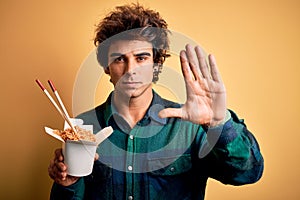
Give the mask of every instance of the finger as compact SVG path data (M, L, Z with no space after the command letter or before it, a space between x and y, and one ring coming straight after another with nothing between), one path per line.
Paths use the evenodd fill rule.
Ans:
M62 149L60 148L58 149L56 149L54 155L55 153L55 159L60 160L58 161L63 161L64 160L62 152Z
M100 154L96 153L94 158L94 162L95 161L99 159L99 155Z
M193 79L193 75L190 69L188 60L186 54L186 53L183 49L180 53L180 59L182 72L184 77L186 81L192 81Z
M201 72L204 78L210 78L209 72L209 68L207 64L206 57L203 50L202 50L200 46L196 46L195 49L196 54L199 62Z
M192 72L195 79L197 80L201 80L201 78L202 74L200 70L199 65L198 59L194 48L190 45L188 45L190 44L186 45L186 53L189 64L189 66Z
M217 66L215 58L211 53L208 57L209 59L209 63L211 67L211 75L213 80L217 82L222 82L222 80L219 72Z
M67 176L67 171L65 170L61 170L62 168L58 165L57 164L54 160L51 160L49 165L48 168L48 173L50 177L54 180L59 180L57 179L64 180Z
M55 166L58 170L62 172L66 172L67 171L67 167L63 162L55 160Z
M162 110L158 113L158 116L161 118L175 117L178 118L182 118L182 108L167 108Z
M67 171L65 170L61 170L61 168L56 165L52 168L52 172L54 179L58 179L65 180L67 176Z

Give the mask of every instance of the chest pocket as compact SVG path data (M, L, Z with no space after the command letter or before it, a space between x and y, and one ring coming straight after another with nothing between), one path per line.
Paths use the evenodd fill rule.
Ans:
M153 159L148 162L149 167L148 165L149 173L152 175L165 176L169 176L182 174L189 171L192 168L191 157L190 155L185 155L185 154L179 157L173 157L163 158Z
M187 154L180 155L182 156L154 159L150 160L148 164L149 164L148 180L149 190L149 194L147 199L161 200L186 199L191 199L190 186L192 182L191 180L192 174L192 169L191 156Z

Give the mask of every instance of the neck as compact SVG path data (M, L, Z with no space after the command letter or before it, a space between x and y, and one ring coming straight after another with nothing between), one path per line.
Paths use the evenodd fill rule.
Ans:
M135 126L137 122L141 120L143 118L147 111L151 103L153 97L152 88L150 88L146 90L142 94L136 97L129 97L122 94L122 93L115 90L114 95L114 104L119 114L124 117L124 118L131 127L131 128Z

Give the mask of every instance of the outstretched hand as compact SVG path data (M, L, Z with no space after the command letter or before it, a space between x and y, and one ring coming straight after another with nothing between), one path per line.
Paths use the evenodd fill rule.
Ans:
M180 59L182 71L185 81L187 95L187 99L184 105L180 108L168 108L159 112L159 116L163 118L170 117L178 117L194 123L212 126L216 126L224 120L226 113L226 94L225 87L221 79L221 77L218 71L216 61L213 55L208 55L208 64L206 61L205 55L201 48L197 45L194 49L191 45L186 45L186 49L180 52Z

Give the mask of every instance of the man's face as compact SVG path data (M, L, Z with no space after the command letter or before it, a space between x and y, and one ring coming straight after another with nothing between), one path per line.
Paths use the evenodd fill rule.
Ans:
M133 98L139 96L145 92L146 90L151 89L152 80L153 76L153 67L154 63L153 58L152 44L148 42L144 41L134 40L120 40L112 43L108 51L108 60L109 66L104 71L111 76L111 81L114 85L115 89L129 97Z

